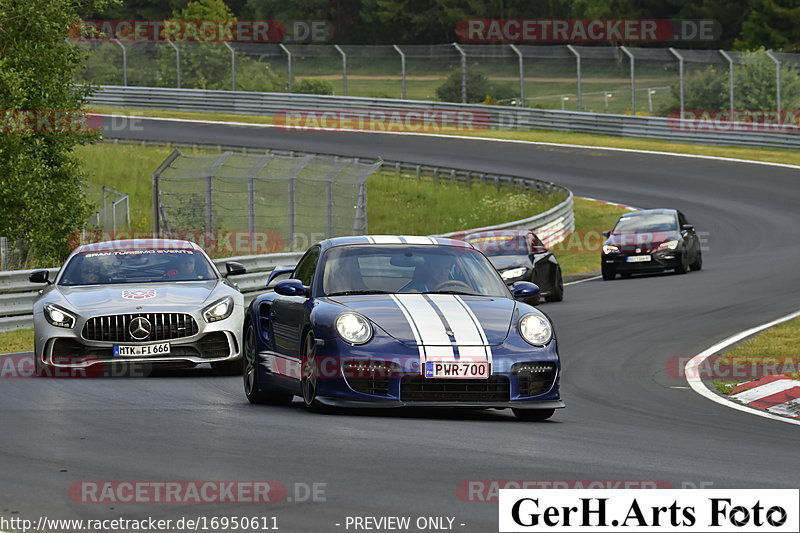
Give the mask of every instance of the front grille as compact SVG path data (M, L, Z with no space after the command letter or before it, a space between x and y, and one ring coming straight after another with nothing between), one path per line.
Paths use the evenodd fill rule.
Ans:
M421 376L410 376L402 379L401 384L400 399L404 401L435 402L461 402L465 403L478 402L506 402L510 400L510 388L508 376L493 375L486 379L441 379L425 378Z
M547 392L552 386L556 376L556 367L555 363L549 362L527 362L523 363L517 363L512 366L512 373L516 374L518 378L520 396L533 396Z
M396 363L387 361L375 360L347 360L343 362L343 372L348 384L354 391L374 395L384 396L388 395L389 383L390 378L396 378L400 372L400 366Z
M202 358L215 358L228 357L230 354L230 349L227 337L224 332L215 332L204 336L199 343Z
M82 336L87 340L109 342L143 343L177 339L191 336L197 334L198 330L197 324L191 315L180 313L140 313L136 314L124 314L94 317L88 320L83 329ZM150 336L143 339L135 339L130 335L129 326L132 320L139 317L146 318L151 326Z

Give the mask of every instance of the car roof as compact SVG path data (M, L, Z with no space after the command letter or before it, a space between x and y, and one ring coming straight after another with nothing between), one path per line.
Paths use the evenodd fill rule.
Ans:
M198 244L189 241L174 239L122 239L124 240L104 241L96 243L91 243L79 246L73 253L79 253L103 251L117 251L143 249L170 249L202 251Z
M655 209L639 210L628 213L623 214L620 218L625 218L645 215L660 214L677 214L677 209L669 208L657 208Z
M477 232L467 234L463 240L483 238L504 237L526 236L533 233L533 230L521 229L510 229L506 230L497 230Z
M449 246L474 248L471 244L459 240L441 237L418 236L404 235L364 235L362 236L353 236L337 237L324 240L318 243L323 250L337 246L364 245L416 245Z

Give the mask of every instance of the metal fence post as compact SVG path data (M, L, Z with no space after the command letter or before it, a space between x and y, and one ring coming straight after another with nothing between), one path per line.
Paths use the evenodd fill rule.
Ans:
M168 39L167 41L172 47L175 51L176 59L176 87L181 89L181 84L180 61L180 53L179 49L175 43Z
M0 237L0 271L4 271L8 269L8 258L7 260L8 252L8 241L7 237Z
M775 63L776 69L776 108L778 119L778 124L782 124L782 106L781 83L781 61L776 57L775 57L771 51L767 51L766 53L769 58Z
M734 90L735 85L734 78L734 62L728 53L724 50L720 49L719 52L728 62L729 66L729 99L730 121L735 123L735 97Z
M127 51L124 45L117 38L112 40L120 47L122 51L123 69L123 86L128 86L128 76L127 55Z
M338 44L334 45L335 49L341 54L342 58L342 70L343 92L344 96L348 96L348 90L347 67L347 58L346 54L342 48Z
M287 56L287 60L288 92L291 93L292 91L292 53L283 43L279 43L280 48L285 52Z
M524 72L524 58L522 54L519 50L514 44L509 44L510 48L515 52L518 57L519 69L520 102L518 106L524 106L525 104Z
M679 65L679 96L680 114L679 116L682 120L684 117L685 106L684 79L684 58L673 48L671 47L667 49L678 59ZM648 98L651 98L649 93L650 89L648 89Z
M583 111L582 98L582 82L581 61L581 57L578 51L571 45L567 45L567 48L575 55L576 59L576 67L577 101L577 108L578 112Z
M462 48L456 43L452 43L455 48L461 55L461 103L467 103L467 64L466 55Z
M629 57L630 63L631 94L631 116L636 114L635 87L635 59L633 53L628 50L625 46L620 46L620 49Z
M159 207L160 203L160 197L159 182L161 174L181 155L180 151L176 149L171 153L152 174L152 203L153 225L153 236L157 238L161 230L160 223L160 211Z
M223 44L229 49L231 56L231 69L232 83L231 90L236 92L236 71L235 52L232 46L227 42L223 40Z
M406 100L406 60L405 55L402 51L397 45L393 45L394 49L397 51L400 56L401 60L401 98Z

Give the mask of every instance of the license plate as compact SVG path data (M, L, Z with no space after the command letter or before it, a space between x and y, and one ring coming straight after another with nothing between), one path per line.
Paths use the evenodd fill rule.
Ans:
M450 361L439 361L435 362L426 362L425 369L425 378L460 378L485 379L489 377L490 373L490 366L488 362L472 362Z
M114 345L114 355L123 357L128 356L154 356L168 354L170 353L170 343L159 343L161 344L138 345Z
M628 256L626 259L627 262L648 262L652 260L652 259L650 255L642 255L638 256Z

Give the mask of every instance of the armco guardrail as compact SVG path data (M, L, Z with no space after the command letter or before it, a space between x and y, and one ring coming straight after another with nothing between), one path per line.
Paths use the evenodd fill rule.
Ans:
M382 169L417 177L428 176L442 179L468 182L472 180L521 187L532 190L547 192L564 191L567 198L546 212L524 219L492 226L448 233L439 236L461 238L470 232L508 229L533 229L540 234L545 244L550 245L558 242L574 229L573 194L569 189L550 182L530 177L499 175L467 170L409 163L382 161ZM27 280L32 270L0 272L0 331L32 327L32 305L42 287L38 284L32 284ZM294 265L302 257L302 252L287 252L214 259L215 264L224 272L226 261L239 261L247 268L248 273L233 279L245 295L247 302L265 290L266 273L280 265ZM58 269L50 269L50 279L54 279Z
M472 129L493 128L505 128L522 130L547 129L630 137L642 137L684 142L794 148L800 147L800 127L796 125L776 125L772 131L752 131L756 129L768 129L770 125L755 125L748 123L722 123L709 120L701 122L671 118L605 114L471 104L373 98L210 90L112 86L103 86L90 100L93 104L128 108L159 109L232 113L236 114L267 115L296 111L320 111L357 113L427 111L454 113L469 113L467 119Z

